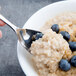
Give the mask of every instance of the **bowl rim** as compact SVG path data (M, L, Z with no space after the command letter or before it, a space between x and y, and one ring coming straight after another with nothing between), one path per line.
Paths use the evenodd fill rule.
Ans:
M63 1L58 1L45 6L40 9L31 16L26 22L23 27L24 28L26 24L30 19L31 18L35 15L42 11L43 10L54 5L59 4L65 2L63 3L67 2L74 1L76 0L65 0ZM17 54L18 60L23 72L24 72L25 75L29 76L31 75L27 73L24 69L21 63L19 53L18 47L19 43L19 40L17 43Z

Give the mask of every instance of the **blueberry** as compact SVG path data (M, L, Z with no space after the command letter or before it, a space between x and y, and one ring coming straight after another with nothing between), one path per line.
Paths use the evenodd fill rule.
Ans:
M69 42L69 46L72 51L76 51L76 42Z
M42 38L43 34L41 33L37 33L35 36L35 40L39 40L37 39Z
M72 57L70 61L71 65L74 67L76 67L76 55Z
M57 33L59 32L59 25L57 24L53 24L51 28L51 29Z
M61 70L66 71L70 70L71 66L69 62L67 60L63 59L61 59L60 63L59 61L59 66Z
M63 38L67 41L71 38L70 37L69 33L65 31L61 31L60 34L62 34Z

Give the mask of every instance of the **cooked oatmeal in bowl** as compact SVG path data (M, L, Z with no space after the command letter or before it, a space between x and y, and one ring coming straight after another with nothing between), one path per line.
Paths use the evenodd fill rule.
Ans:
M40 29L42 33L39 34L38 32L34 37L35 39L32 43L30 48L32 55L33 53L33 58L34 64L36 68L39 75L40 76L76 76L76 13L72 12L69 13L69 12L65 13L64 13L60 15L58 15L55 17L51 19Z

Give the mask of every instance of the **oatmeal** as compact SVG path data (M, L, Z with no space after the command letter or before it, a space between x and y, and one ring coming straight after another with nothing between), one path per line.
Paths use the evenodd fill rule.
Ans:
M34 41L33 42L31 45L31 49L30 47L31 52L34 56L33 57L34 64L36 65L37 71L39 75L40 76L76 76L76 67L75 69L76 65L74 63L76 62L74 61L76 57L73 55L76 55L76 13L65 13L63 14L62 14L58 16L57 16L50 20L41 28L41 33L42 31L43 35L40 34L39 38ZM63 63L67 63L67 68L65 67L66 68L61 67L63 66ZM63 58L63 62L61 61Z

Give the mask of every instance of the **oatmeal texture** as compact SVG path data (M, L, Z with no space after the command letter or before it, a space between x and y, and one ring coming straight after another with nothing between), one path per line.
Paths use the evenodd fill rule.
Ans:
M62 58L65 59L70 60L70 58L74 55L76 55L76 52L74 52L72 53L69 47L69 45L67 41L65 40L61 34L58 34L51 30L51 26L54 24L58 24L60 29L60 31L67 31L70 35L71 36L70 41L76 41L76 13L66 13L59 15L55 17L47 22L46 23L41 29L41 33L42 32L44 33L43 37L38 40L34 41L32 44L30 49L32 54L34 55L33 59L35 66L36 64L37 71L39 75L40 76L76 76L76 68L72 67L71 68L70 70L66 72L61 70L59 67L59 62Z

